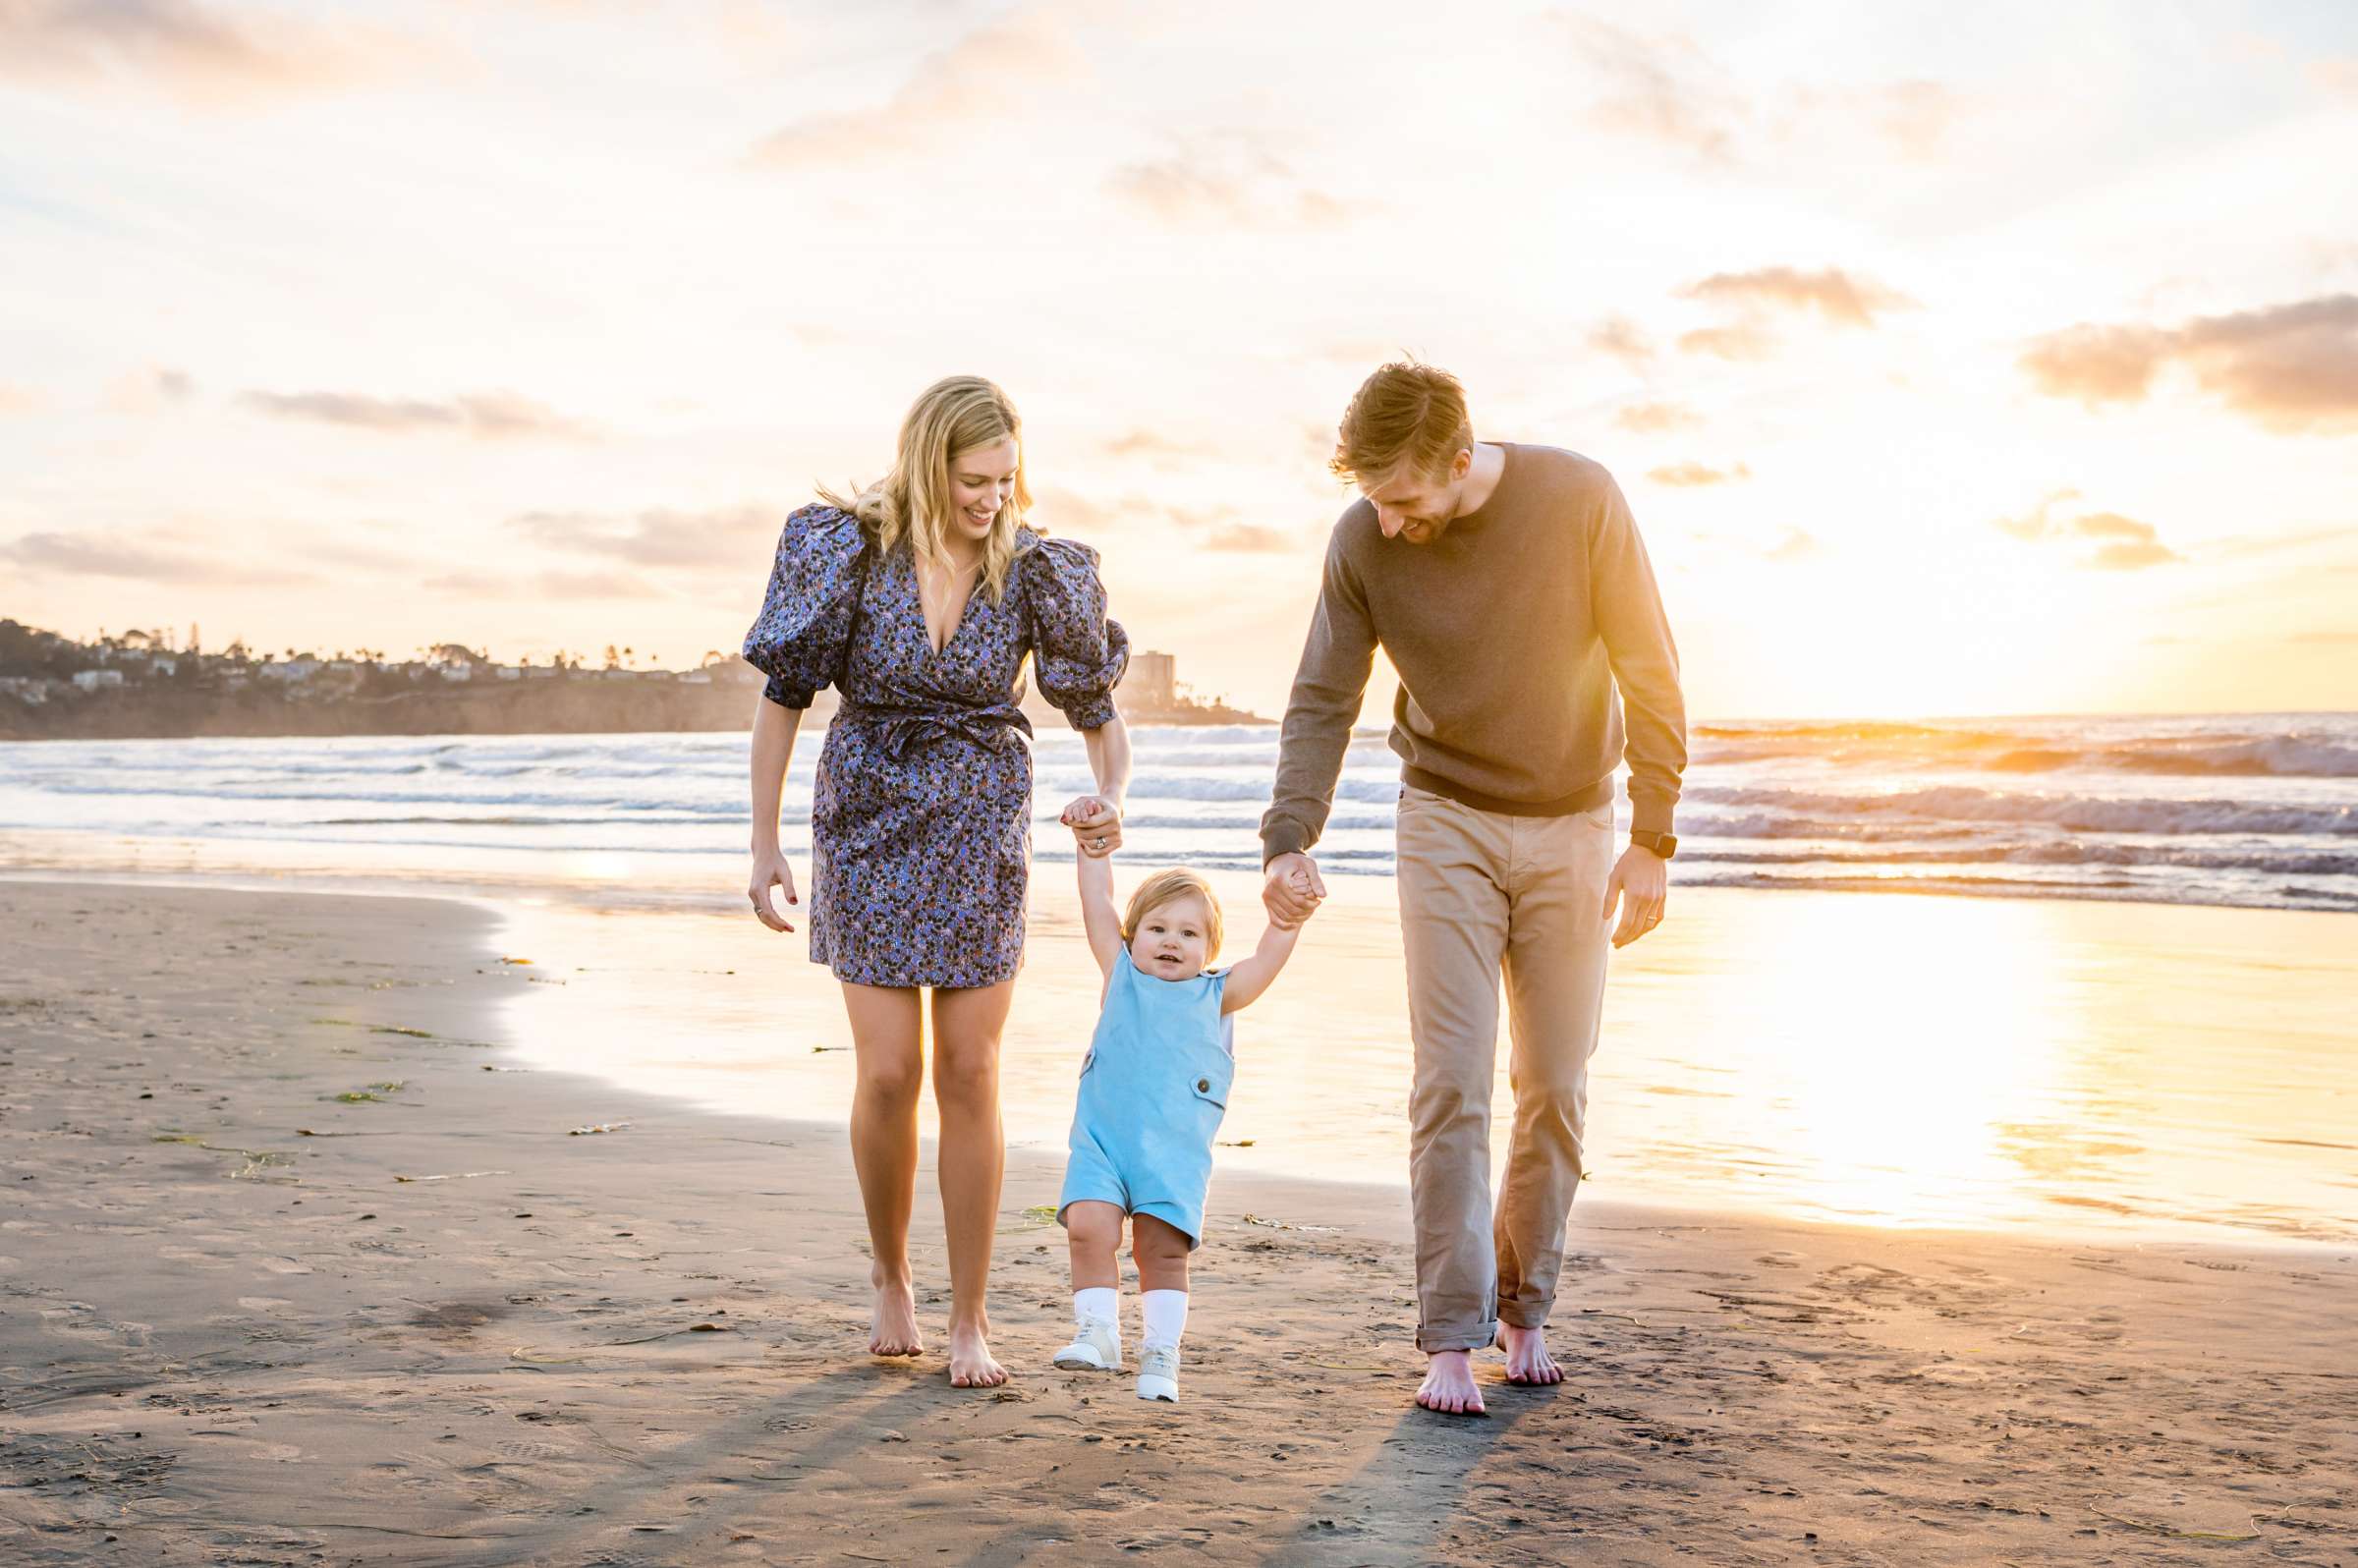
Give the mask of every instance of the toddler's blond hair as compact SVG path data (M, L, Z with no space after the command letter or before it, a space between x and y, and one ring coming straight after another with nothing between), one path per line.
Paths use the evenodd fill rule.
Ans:
M1180 868L1153 873L1134 891L1119 929L1125 947L1132 943L1145 919L1154 911L1192 893L1202 896L1207 912L1206 963L1215 957L1223 939L1223 918L1217 897L1207 880L1197 872Z

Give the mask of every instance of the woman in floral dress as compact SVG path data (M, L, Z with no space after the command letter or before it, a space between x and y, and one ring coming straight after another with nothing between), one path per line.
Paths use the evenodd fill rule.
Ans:
M930 988L939 1170L953 1290L949 1376L955 1386L995 1386L1007 1376L989 1353L984 1296L1005 1158L997 1100L998 1045L1023 955L1032 802L1031 726L1018 705L1026 655L1043 694L1085 736L1097 792L1065 808L1096 846L1117 847L1130 765L1128 737L1111 696L1129 654L1124 631L1107 617L1094 550L1030 529L1017 411L995 384L957 376L926 389L905 418L891 474L856 497L827 496L787 519L762 609L746 640L744 657L769 677L752 733L753 864L748 896L764 925L790 931L770 890L799 903L776 828L782 788L802 713L821 687L836 686L842 705L826 732L814 785L811 954L841 981L858 1058L851 1138L874 1257L873 1355L922 1354L907 1247L917 1166L924 988Z

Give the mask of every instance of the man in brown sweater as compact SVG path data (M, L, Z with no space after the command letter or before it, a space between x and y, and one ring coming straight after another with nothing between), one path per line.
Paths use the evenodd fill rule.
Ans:
M1264 901L1274 919L1298 922L1325 891L1309 853L1320 835L1378 644L1400 674L1389 744L1403 758L1396 860L1415 1066L1409 1116L1422 1348L1430 1358L1418 1404L1445 1413L1483 1413L1469 1353L1501 1343L1510 1382L1559 1382L1544 1337L1581 1163L1588 1062L1597 1042L1608 926L1613 947L1641 937L1662 919L1686 738L1675 647L1645 551L1618 487L1597 463L1559 448L1476 441L1457 380L1429 366L1395 363L1370 376L1344 414L1332 469L1363 493L1333 530L1319 601L1284 719L1274 800L1263 819ZM1489 1125L1502 973L1508 999L1514 1125L1502 1190L1491 1212ZM1633 842L1613 856L1614 780L1627 759Z

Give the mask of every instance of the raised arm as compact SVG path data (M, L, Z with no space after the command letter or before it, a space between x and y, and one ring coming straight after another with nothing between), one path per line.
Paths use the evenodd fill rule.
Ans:
M1259 998L1274 980L1292 955L1301 931L1300 924L1282 925L1271 920L1253 954L1232 967L1223 987L1222 1014L1239 1011Z
M1080 847L1076 857L1078 887L1085 932L1102 977L1110 979L1115 963L1126 961L1120 929L1120 917L1114 902L1110 852L1091 852L1080 825L1073 824Z

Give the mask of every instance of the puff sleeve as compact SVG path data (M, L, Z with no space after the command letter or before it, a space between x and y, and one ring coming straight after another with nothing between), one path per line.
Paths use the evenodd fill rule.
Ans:
M793 512L784 525L762 606L742 646L745 660L769 677L763 693L768 700L791 708L808 708L817 691L841 679L859 600L867 535L858 519L831 506L812 505Z
M1040 539L1018 563L1026 600L1038 687L1050 703L1064 712L1075 729L1097 729L1118 716L1112 694L1127 665L1130 642L1124 629L1106 616L1106 598L1094 549L1067 539Z

